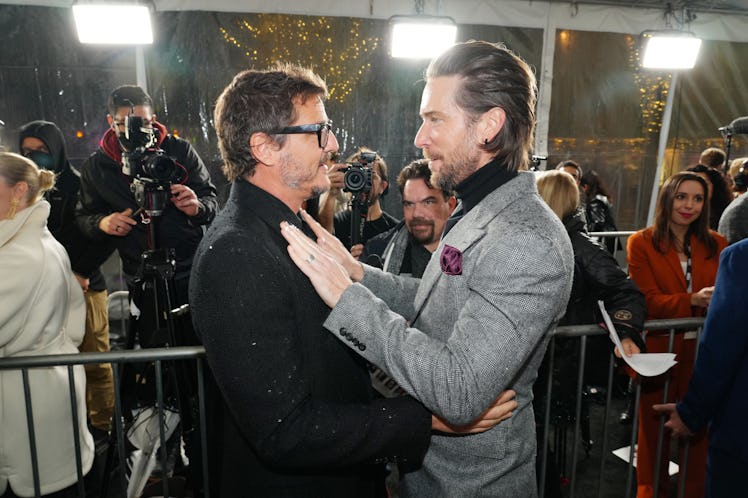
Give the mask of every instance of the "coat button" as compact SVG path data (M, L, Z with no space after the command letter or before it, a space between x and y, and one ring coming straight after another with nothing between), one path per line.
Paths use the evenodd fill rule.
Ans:
M365 345L361 343L360 342L357 346L360 351L364 351L366 349L366 345Z
M347 329L345 327L341 327L339 330L340 335L344 337L348 336L347 335Z

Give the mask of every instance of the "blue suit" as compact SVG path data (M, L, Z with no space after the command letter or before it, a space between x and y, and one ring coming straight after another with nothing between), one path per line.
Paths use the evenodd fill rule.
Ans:
M748 473L748 432L746 428L748 417L748 318L748 239L725 248L721 255L717 278L704 329L700 339L697 359L686 395L677 407L680 417L692 432L696 432L709 423L709 459L706 483L707 487L706 498L734 496L736 491L744 488L745 477Z

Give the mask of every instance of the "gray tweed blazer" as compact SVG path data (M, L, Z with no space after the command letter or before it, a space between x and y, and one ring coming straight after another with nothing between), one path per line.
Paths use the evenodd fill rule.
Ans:
M410 394L421 401L428 409L455 424L466 424L480 415L505 388L515 389L519 406L512 418L479 435L462 436L434 434L422 468L402 477L402 495L408 497L536 497L535 462L536 444L534 419L531 404L533 383L552 330L564 312L570 294L573 272L573 252L565 228L538 195L533 173L523 172L485 197L452 228L435 252L421 280L404 278L367 267L362 283L349 286L327 319L324 326L362 356L387 371ZM461 275L446 274L439 260L446 245L462 252Z

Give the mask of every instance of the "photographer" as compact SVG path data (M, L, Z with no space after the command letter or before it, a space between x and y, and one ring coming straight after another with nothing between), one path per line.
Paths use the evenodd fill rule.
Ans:
M211 222L217 211L216 190L202 161L190 144L184 140L167 134L166 127L157 121L152 111L152 100L144 90L138 86L126 85L113 90L109 98L107 119L111 128L107 130L100 141L98 150L92 154L82 167L80 197L76 214L78 223L84 233L93 238L111 237L118 249L129 285L137 273L143 251L157 247L175 249L177 288L185 290L194 252L203 235L203 226ZM160 150L174 161L175 176L180 177L169 186L171 196L158 220L159 228L158 240L149 240L148 224L152 221L145 211L132 215L140 209L131 187L136 171L130 171L130 175L123 171L123 151L127 155L143 144L136 143L126 125L133 118L141 118L143 128L154 132L156 143L150 150ZM180 303L187 299L179 293Z
M216 190L202 161L191 145L183 139L167 134L166 127L157 121L150 96L139 86L125 85L117 88L109 95L107 120L110 126L101 139L98 150L89 157L81 169L80 194L76 214L78 224L83 232L91 238L106 238L113 242L121 257L129 293L132 313L126 347L134 347L137 340L141 347L157 347L166 344L181 346L199 344L188 316L173 317L163 312L187 303L189 276L195 251L204 233L204 226L212 221L217 211ZM200 469L198 440L192 436L195 402L194 375L180 371L176 375L181 375L177 392L182 408L180 415L186 450L193 468ZM137 402L138 398L151 395L140 391L131 383L134 376L126 375L123 390L127 402ZM197 469L194 475L193 489L198 489L200 476ZM141 269L141 256L154 257ZM162 294L161 282L170 290Z
M357 192L354 192L347 188L358 201L354 200L351 204L351 208L336 214L334 220L334 234L357 259L363 251L363 245L371 238L392 228L398 223L397 219L382 210L380 203L380 197L386 194L388 188L387 175L387 167L382 157L366 147L362 147L345 161L349 164L353 163L355 168L371 168L371 180L368 185ZM362 220L362 235L357 244L352 244L351 224L354 211L360 213ZM375 154L372 162L362 161L362 155L368 154ZM348 174L350 178L350 168Z

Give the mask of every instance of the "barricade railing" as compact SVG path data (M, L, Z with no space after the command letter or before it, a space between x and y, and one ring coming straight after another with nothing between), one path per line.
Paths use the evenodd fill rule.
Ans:
M539 475L539 497L544 498L546 478L559 476L547 476L550 423L553 394L552 390L554 374L555 350L555 338L578 338L579 342L574 411L574 433L571 448L572 454L568 492L564 494L570 498L577 496L577 478L578 460L581 442L582 399L584 386L587 338L591 336L607 336L608 332L597 325L559 326L554 333L548 348L548 370L545 387L545 398L541 420L543 421L537 449L540 456ZM604 478L609 449L609 421L611 409L614 376L617 362L623 362L614 356L611 344L611 352L609 356L605 406L601 422L601 444L599 468L596 493L592 494L590 489L585 490L585 497L604 497L606 482ZM637 443L639 404L642 385L637 381L634 393L633 417L629 442L629 454L625 488L618 496L626 498L634 496L636 491L634 471L634 449ZM697 334L695 339L697 345L704 321L704 318L682 318L684 319L652 320L645 323L645 331L669 331L669 352L673 351L674 338L677 331L696 330ZM660 419L659 432L654 471L654 496L658 496L660 467L664 444L669 444L669 435L664 426L666 419L664 415ZM688 446L686 445L682 462L679 462L678 497L684 497ZM663 403L668 400L669 380L665 380Z
M115 413L113 421L119 465L118 473L122 489L127 489L125 442L126 432L123 426L123 413L120 372L123 364L152 362L155 367L156 407L159 419L160 461L162 476L163 496L169 496L168 467L164 429L165 408L162 372L163 365L169 362L191 360L196 364L199 428L203 485L205 496L209 498L209 480L206 433L205 381L204 372L205 351L203 347L175 347L167 348L111 351L104 353L88 353L0 358L0 370L20 370L22 375L32 462L35 496L41 496L36 446L36 433L33 422L33 410L28 373L30 369L64 365L68 371L71 409L73 413L72 422L72 436L75 441L75 458L78 477L78 497L86 497L80 454L76 409L76 397L73 366L97 363L109 363L113 366L115 387ZM586 337L607 335L598 325L560 326L555 330L548 350L550 366L548 370L546 398L542 415L543 425L538 448L541 459L539 475L541 483L539 494L543 498L548 454L551 403L553 398L553 370L555 337L579 338L579 345L574 412L574 433L572 441L570 478L568 494L571 498L577 496L577 470L581 439L580 425L585 374ZM584 496L603 496L607 484L604 478L609 442L608 422L610 415L616 359L611 351L608 366L606 400L601 426L601 449L596 494L590 494L586 488ZM647 331L669 331L671 352L676 330L696 330L700 335L703 318L682 319L649 321L644 325ZM629 441L629 449L636 447L639 402L641 387L637 383L634 395L633 419ZM633 458L629 458L625 489L619 496L628 497L635 491ZM661 417L656 462L661 460L663 442L667 436L664 426L665 416ZM680 466L678 497L683 497L686 469L683 461ZM660 480L655 479L655 497ZM655 467L655 476L659 475L659 468Z
M70 399L72 415L72 435L76 454L70 456L75 458L76 470L78 478L77 493L78 498L86 498L86 493L81 459L76 396L74 366L88 364L111 363L113 370L115 402L112 430L116 433L116 446L118 454L118 473L123 494L127 487L125 444L126 430L123 425L124 419L121 386L122 381L121 368L125 363L153 363L155 374L156 407L159 424L160 461L162 480L163 496L169 497L168 461L166 452L164 380L162 375L165 364L177 361L195 361L197 381L197 400L199 416L199 433L201 453L202 476L205 497L209 498L209 478L207 457L204 361L206 351L202 346L127 350L119 350L102 353L88 353L34 356L24 356L0 358L0 370L21 370L22 376L27 420L32 472L35 497L41 497L39 467L37 451L36 431L33 421L33 407L28 373L31 369L62 366L67 367ZM104 474L105 487L108 487L109 474ZM108 497L112 494L104 493Z
M606 244L601 244L604 239L613 237L619 239L620 245L620 250L619 248L619 244L614 244L612 254L622 268L626 268L626 239L631 235L635 233L635 231L612 231L608 232L589 232L589 236L600 243L604 248Z

